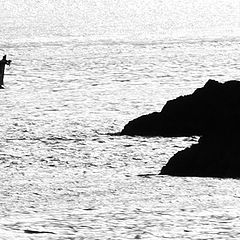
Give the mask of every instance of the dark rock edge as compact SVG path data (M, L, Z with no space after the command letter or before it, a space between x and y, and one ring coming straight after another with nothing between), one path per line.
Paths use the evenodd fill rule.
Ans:
M222 83L210 79L203 87L195 90L193 94L179 97L175 99L168 101L161 111L142 116L129 122L124 128L120 134L134 136L159 136L168 137L191 136L197 135L201 136L197 144L194 144L190 147L176 153L161 170L160 175L201 177L240 178L240 141L239 137L240 133L240 81L229 81Z

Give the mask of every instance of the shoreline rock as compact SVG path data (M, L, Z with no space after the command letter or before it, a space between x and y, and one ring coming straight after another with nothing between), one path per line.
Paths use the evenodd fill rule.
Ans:
M228 119L230 115L240 114L237 109L240 105L240 82L236 81L229 81L224 83L220 83L214 80L208 80L204 87L196 89L193 94L179 97L175 99L168 101L163 108L161 112L154 112L150 114L141 116L129 122L123 129L120 134L134 136L134 135L145 136L160 136L167 137L190 136L196 135L200 136L209 132L211 132L215 129L219 129L219 125L224 121L220 119Z
M210 79L202 88L195 90L193 94L177 98L167 102L160 113L154 113L142 116L129 122L122 131L121 134L131 135L152 136L174 137L181 136L190 136L197 135L201 136L197 144L194 144L190 147L176 153L161 170L160 175L205 177L236 178L240 177L240 118L240 81L229 81L224 83L220 83Z
M232 134L224 134L222 135L212 135L204 136L200 138L198 143L194 144L190 147L176 153L160 171L160 175L183 176L206 177L233 178L240 178L240 160L239 141L237 136L232 136Z

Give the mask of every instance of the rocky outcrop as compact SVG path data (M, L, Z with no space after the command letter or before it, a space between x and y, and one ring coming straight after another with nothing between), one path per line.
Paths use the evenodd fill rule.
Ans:
M223 178L227 177L236 178L240 177L240 91L240 82L236 81L229 81L224 83L220 83L210 79L203 88L198 89L191 95L180 97L170 101L165 105L160 113L154 113L140 117L128 123L123 129L122 134L135 135L162 136L182 136L197 135L201 136L198 143L175 154L162 169L160 173L164 175L181 176L212 177L219 177Z
M214 134L201 137L198 143L193 145L190 147L176 153L168 162L162 169L160 173L161 175L184 176L207 177L236 178L240 178L240 155L239 146L240 142L237 136L227 135L229 134L217 135Z
M240 82L236 81L229 81L224 83L220 83L214 80L209 80L203 87L196 90L193 94L179 97L166 103L161 112L156 112L142 116L129 122L124 128L120 134L124 135L156 136L163 136L170 137L181 136L202 135L215 130L213 129L218 129L222 123L235 115L239 115L240 99Z
M240 82L234 81L230 81L223 84L220 84L218 88L212 88L211 93L212 97L209 100L210 107L207 112L209 112L209 122L206 120L206 127L201 136L198 143L193 145L189 148L183 150L175 154L161 170L161 174L164 174L176 176L191 176L204 177L239 178L240 176L240 128Z

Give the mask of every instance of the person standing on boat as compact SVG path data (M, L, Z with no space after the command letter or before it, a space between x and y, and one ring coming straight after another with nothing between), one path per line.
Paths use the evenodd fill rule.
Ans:
M11 64L11 60L6 60L6 55L4 55L2 59L1 61L0 59L0 89L4 88L4 80L3 82L4 77L5 65L9 65Z

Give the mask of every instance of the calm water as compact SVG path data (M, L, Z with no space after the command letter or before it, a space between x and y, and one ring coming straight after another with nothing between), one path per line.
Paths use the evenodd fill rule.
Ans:
M239 180L204 178L190 178L158 176L159 171L173 154L197 141L197 138L169 138L119 137L108 134L120 131L127 122L140 115L161 110L166 101L181 95L190 93L195 89L202 86L210 78L222 81L240 78L239 54L240 50L240 2L231 0L164 1L103 1L37 1L11 0L1 2L0 31L0 55L7 54L14 64L6 69L5 83L6 89L0 92L1 106L0 137L0 239L12 240L49 239L87 239L200 239L240 239L240 195Z

